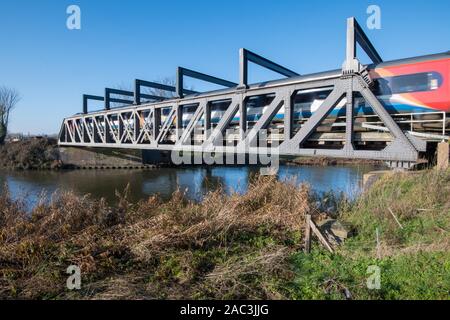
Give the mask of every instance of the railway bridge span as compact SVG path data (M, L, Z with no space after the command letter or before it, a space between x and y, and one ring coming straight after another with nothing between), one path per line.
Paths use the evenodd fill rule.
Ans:
M83 95L83 112L64 119L60 131L58 141L60 146L140 149L145 150L180 152L206 152L224 154L276 154L290 156L315 156L383 160L392 167L411 168L420 161L421 155L427 151L427 145L447 140L449 131L448 111L426 112L397 112L390 110L378 92L380 85L373 75L374 67L386 64L354 18L349 18L347 22L346 58L341 69L309 75L302 75L245 49L240 49L240 73L239 84L184 68L178 67L175 87L136 79L134 92L107 88L104 96ZM248 84L248 66L250 62L281 74L285 79L254 84ZM200 93L185 89L183 83L186 76L224 86L226 89ZM357 44L361 47L372 61L372 65L363 65L357 57ZM105 106L102 111L88 112L88 102L92 100L103 101ZM176 93L174 98L150 94L148 88ZM124 106L112 108L113 102Z

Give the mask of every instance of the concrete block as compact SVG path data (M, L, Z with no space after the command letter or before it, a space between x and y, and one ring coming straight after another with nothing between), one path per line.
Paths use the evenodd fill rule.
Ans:
M449 160L450 146L448 142L442 142L438 144L437 151L437 168L443 170L447 169L449 166Z
M142 157L140 151L121 149L94 148L59 147L60 157L64 165L78 167L92 167L96 168L109 167L122 168L143 166Z

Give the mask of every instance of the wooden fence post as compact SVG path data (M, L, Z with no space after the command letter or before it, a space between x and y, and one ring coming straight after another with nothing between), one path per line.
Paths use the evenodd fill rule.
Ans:
M311 215L306 215L306 219L305 234L305 251L306 253L310 253L311 247Z

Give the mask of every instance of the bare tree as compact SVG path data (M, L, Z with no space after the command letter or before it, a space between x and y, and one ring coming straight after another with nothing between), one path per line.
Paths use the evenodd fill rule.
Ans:
M166 98L173 98L177 95L176 94L175 92L167 91L159 89L153 88L144 88L143 93L152 95L159 96ZM176 82L175 78L169 77L168 77L153 81L164 85L175 87L176 86Z
M162 89L143 87L141 93L144 94L152 95L170 99L176 97L176 93L171 91L161 90ZM154 82L173 87L177 86L176 85L176 81L174 77L166 77L154 81ZM134 92L132 91L135 89L131 86L123 83L114 87L116 89ZM116 95L117 98L125 100L130 100L129 96L120 95ZM190 86L189 90L194 90L194 86Z
M7 134L9 121L11 112L20 100L20 95L17 90L3 86L0 89L0 144L3 144L5 140Z

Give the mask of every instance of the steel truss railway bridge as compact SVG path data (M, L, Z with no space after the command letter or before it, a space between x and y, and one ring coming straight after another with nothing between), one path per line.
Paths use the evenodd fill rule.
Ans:
M125 148L166 151L192 151L222 153L226 154L243 152L247 154L276 151L279 155L337 157L382 160L387 162L391 167L410 168L418 162L420 153L426 151L427 139L416 135L411 131L406 129L394 115L389 114L373 92L373 82L365 65L357 59L357 44L363 49L375 65L383 62L379 54L354 18L348 18L347 25L346 59L341 70L302 76L284 67L245 49L240 49L240 82L235 83L180 67L177 70L176 86L172 86L135 79L135 92L106 88L104 97L88 95L83 95L83 112L64 119L59 136L59 146ZM391 138L380 148L364 147L363 134L355 133L355 98L363 98L372 109L378 121L373 129L380 134L389 134ZM324 88L330 92L321 105L311 116L299 122L293 116L294 98L298 92ZM345 99L345 117L341 117L340 123L341 131L338 144L323 142L310 144L321 125L343 99ZM285 76L285 79L250 85L248 81L248 67L249 61ZM183 82L185 77L191 77L226 87L226 89L200 93L184 89ZM262 115L250 123L247 118L247 102L254 97L270 97ZM150 88L177 93L175 99L145 93ZM104 110L88 113L88 104L90 100L104 101ZM221 119L213 122L211 115L215 106L222 105ZM284 118L277 123L277 130L273 130L274 117L284 106ZM183 122L183 113L190 110L191 116L187 123ZM120 103L126 106L111 109L111 103ZM239 113L239 123L232 120ZM259 140L261 136L267 139L264 144ZM370 129L371 123L363 123L366 127Z

